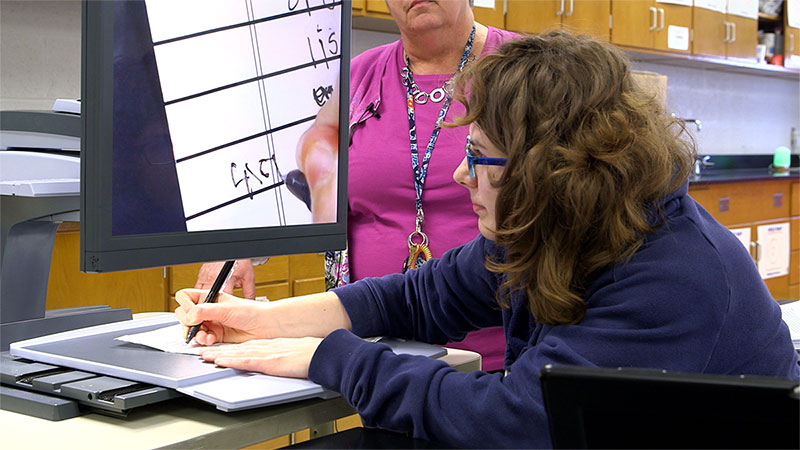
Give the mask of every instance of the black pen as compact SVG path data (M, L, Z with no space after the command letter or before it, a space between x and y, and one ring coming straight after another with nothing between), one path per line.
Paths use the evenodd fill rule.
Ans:
M225 262L211 289L208 294L203 303L214 303L220 291L222 290L232 274L232 270L235 264L235 260L230 260ZM189 329L186 340L187 344L193 339L199 330L202 323L200 324L192 325Z

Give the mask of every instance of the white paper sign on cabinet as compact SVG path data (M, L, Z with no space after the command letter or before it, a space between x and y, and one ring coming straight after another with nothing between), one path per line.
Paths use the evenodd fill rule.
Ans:
M762 278L765 279L783 276L789 274L790 250L789 240L790 238L790 224L787 222L757 226L757 241L760 249L757 261L758 268Z
M668 48L678 50L684 50L684 51L689 49L689 27L684 27L669 25L668 28Z
M758 19L758 0L728 0L727 14L730 14L754 19Z
M698 8L702 8L723 13L726 13L727 9L727 0L694 0L694 7Z
M785 14L787 14L787 21L789 26L795 28L800 28L800 0L786 0L785 5Z
M729 229L730 232L734 234L748 252L750 251L751 235L751 228L747 227L745 228Z
M693 6L693 0L656 0L657 3L663 3L679 5L686 6Z

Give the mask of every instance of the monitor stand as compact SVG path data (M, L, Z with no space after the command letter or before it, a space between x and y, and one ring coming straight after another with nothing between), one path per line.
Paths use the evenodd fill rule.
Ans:
M2 257L0 269L0 351L7 351L11 342L79 328L132 319L131 309L114 309L104 305L46 311L46 298L52 254L56 232L61 221L76 218L79 200L78 196L54 197L33 197L3 196L0 206L2 221Z
M54 113L0 111L0 216L0 354L8 351L10 343L62 331L131 319L131 309L113 309L104 305L46 311L46 295L55 236L61 221L79 221L80 199L79 181L80 160L77 152L51 150L55 148L80 148L80 116ZM23 410L41 417L62 418L79 413L74 401L38 394L22 392L8 385L3 378L4 384L0 389L0 404L4 409ZM9 363L3 358L2 369L6 369Z
M0 352L8 352L10 343L40 336L79 328L132 319L131 309L116 309L101 305L61 309L46 311L46 299L50 268L56 232L61 222L67 220L78 221L79 196L33 197L11 196L3 195L0 202ZM0 388L0 402L5 409L51 420L60 420L76 416L83 413L75 400L17 389L4 383ZM9 362L3 360L3 367Z

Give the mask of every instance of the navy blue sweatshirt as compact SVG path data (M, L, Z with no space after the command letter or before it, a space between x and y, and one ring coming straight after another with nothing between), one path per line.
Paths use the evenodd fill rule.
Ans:
M499 278L484 268L485 255L496 253L498 247L482 236L415 270L379 278L369 278L335 290L351 319L353 331L337 330L325 338L311 360L309 379L338 392L357 409L365 425L398 431L460 447L512 447L543 448L551 446L538 375L544 364L655 368L673 371L722 374L747 374L785 377L800 381L800 365L778 306L763 283L748 252L736 238L687 195L686 184L665 201L666 224L650 236L630 260L602 271L585 292L586 316L576 325L549 326L538 323L528 310L525 296L514 297L510 310L501 310L494 301ZM508 375L481 372L461 373L434 359L392 353L388 346L366 342L358 337L382 335L440 344L461 339L470 330L503 324L507 341L505 364Z

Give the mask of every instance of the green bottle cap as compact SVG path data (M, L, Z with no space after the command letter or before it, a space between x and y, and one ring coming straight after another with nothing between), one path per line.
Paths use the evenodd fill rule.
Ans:
M787 169L790 167L791 153L789 147L782 146L775 149L773 161L773 167L778 168L782 168Z

